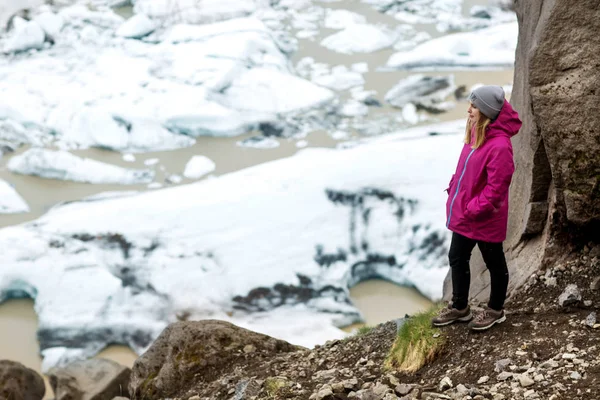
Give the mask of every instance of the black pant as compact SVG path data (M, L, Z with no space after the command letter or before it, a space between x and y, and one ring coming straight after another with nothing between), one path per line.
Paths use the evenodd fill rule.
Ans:
M491 243L470 239L457 233L453 233L449 254L449 261L452 272L453 298L453 307L459 309L464 309L468 304L470 281L470 267L469 263L472 251L477 243L487 267L490 273L491 287L491 295L488 303L488 307L495 310L502 310L505 302L509 277L508 270L504 253L502 243Z

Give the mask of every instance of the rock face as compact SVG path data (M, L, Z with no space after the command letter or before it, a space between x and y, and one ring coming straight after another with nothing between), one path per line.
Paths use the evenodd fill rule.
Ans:
M194 385L204 382L211 382L235 366L254 364L259 365L278 353L294 351L299 348L284 341L243 329L227 322L212 320L177 322L167 327L148 350L134 363L129 389L132 399L156 399L183 395Z
M49 373L50 383L54 392L56 400L94 400L111 399L116 396L128 396L128 387L131 370L128 368L110 360L102 359L91 359L71 363L65 367L52 369Z
M538 222L545 219L543 203L549 204L555 229L561 229L570 224L583 227L600 221L600 126L600 117L594 111L600 98L599 71L600 57L597 50L600 45L600 38L597 34L600 23L589 10L597 9L597 2L590 0L578 1L576 6L565 0L548 3L540 0L516 2L516 9L520 24L519 44L517 50L513 101L524 122L521 133L514 142L518 173L512 188L512 206L511 231L514 236L525 234L528 226L538 225L538 229L529 230L530 234L541 233L544 226Z
M514 85L511 102L524 122L520 132L513 140L516 169L511 188L510 199L509 236L506 242L511 280L509 290L522 285L531 274L544 264L553 262L569 251L567 244L580 240L575 233L585 236L586 240L599 241L600 213L600 115L596 112L600 99L600 37L597 33L600 29L600 21L592 10L598 9L596 0L569 1L515 0L515 5L520 27L516 57ZM488 295L489 278L480 256L476 253L472 265L472 297L478 300L486 300ZM451 289L447 284L444 297L449 297Z
M6 360L0 360L0 399L13 399L36 400L41 400L45 394L45 386L42 377L32 370L19 363Z

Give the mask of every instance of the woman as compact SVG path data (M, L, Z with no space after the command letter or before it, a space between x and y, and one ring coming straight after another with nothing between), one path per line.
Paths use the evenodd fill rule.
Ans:
M449 261L452 273L453 298L451 303L432 320L434 326L443 326L459 321L470 321L469 328L476 330L484 330L506 320L503 309L507 290L509 276L502 244L506 237L508 214L508 200L509 188L514 170L512 145L510 138L517 134L522 124L517 113L505 98L503 88L496 86L483 86L474 90L469 97L470 103L464 145L454 174L447 190L449 195L447 203L447 228L453 232L449 255ZM470 280L470 255L477 244L490 273L491 293L487 308L473 319L468 303Z

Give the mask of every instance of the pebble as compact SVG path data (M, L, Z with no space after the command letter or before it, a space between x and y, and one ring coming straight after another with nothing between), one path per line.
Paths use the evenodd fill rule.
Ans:
M576 355L572 353L565 353L562 355L562 359L575 359L576 357Z
M490 378L486 375L487 376L483 376L480 378L479 379L477 383L479 384L483 384L488 382Z
M580 374L576 371L575 371L571 373L569 377L574 380L578 380L582 378L581 374Z
M512 373L504 371L505 372L501 372L497 377L497 380L502 381L504 381L511 378L513 375Z
M501 372L505 370L512 362L512 360L508 359L500 359L502 360L498 360L495 364L495 372Z
M453 383L451 379L448 377L444 377L440 382L438 387L439 391L444 391L453 387Z
M518 376L519 383L520 383L522 387L529 387L535 384L535 381L528 376L524 374Z

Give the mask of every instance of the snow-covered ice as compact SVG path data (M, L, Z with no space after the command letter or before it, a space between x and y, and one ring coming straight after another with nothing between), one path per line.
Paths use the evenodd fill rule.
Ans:
M515 22L492 27L473 32L466 32L453 34L434 39L421 44L411 50L396 53L391 56L387 63L387 67L395 69L430 68L457 67L510 67L514 65L518 31L518 24Z
M462 9L463 0L412 0L408 1L386 0L362 0L362 2L369 4L380 11L393 16L398 20L405 23L418 24L434 24L438 22L451 20L460 18Z
M101 147L126 152L157 151L189 146L195 141L168 131L194 136L204 135L221 136L239 135L251 129L258 123L279 118L278 114L298 113L318 107L335 99L334 93L295 75L285 52L285 39L271 31L259 20L252 17L235 19L201 26L176 24L156 34L148 41L127 40L114 36L125 20L111 12L93 12L79 4L62 10L58 13L66 22L52 48L22 57L11 58L0 64L0 115L7 106L28 120L55 130L57 139L63 148Z
M331 71L323 70L314 71L311 78L314 83L332 89L340 91L349 89L358 86L363 85L365 81L361 73L349 70L345 65L339 65L332 68Z
M144 14L137 14L126 21L120 26L116 32L116 35L127 38L139 39L150 34L158 27L158 23L154 21Z
M152 18L163 20L169 23L185 22L186 23L197 24L210 23L249 15L259 9L268 6L268 0L204 0L200 1L196 0L136 0L134 9L136 13L144 13Z
M94 354L109 343L124 343L141 353L170 321L175 321L177 313L190 312L190 318L220 318L306 346L345 335L335 327L359 320L360 316L348 298L348 286L378 276L399 284L413 286L432 299L439 299L446 270L445 189L460 148L465 120L433 126L421 127L369 141L348 150L322 149L303 149L297 155L192 184L114 198L75 202L56 207L37 221L0 230L3 266L0 278L0 302L15 293L28 293L34 298L40 322L40 343L48 365ZM300 287L311 297L305 300L277 291L278 284ZM256 297L251 292L259 287L269 295ZM430 132L450 132L446 135L429 136Z
M333 29L342 29L346 28L350 25L357 24L362 24L366 23L366 18L362 15L348 10L342 9L326 9L326 15L324 25L326 28Z
M343 30L323 39L321 45L333 51L346 54L361 53L370 53L390 46L396 41L398 37L396 33L386 28L368 24L350 24Z
M53 39L56 39L64 26L65 22L62 16L51 11L45 11L34 17L33 21L37 23L42 29L45 32L47 36Z
M361 102L351 99L344 104L340 110L340 115L347 117L351 117L364 116L368 114L368 106Z
M57 151L34 148L11 158L8 163L9 170L19 174L39 176L45 178L96 184L114 184L127 185L149 183L154 177L154 172L147 170L136 170L123 168L86 158L82 158L65 151Z
M48 126L63 134L59 139L61 146L69 148L73 147L78 148L96 147L135 153L150 151L170 150L192 146L196 140L188 136L172 133L162 126L155 120L147 118L123 117L95 107L84 107L78 108L74 106L57 106L50 114L47 121Z
M258 149L271 149L276 148L280 146L280 142L275 138L271 137L259 136L253 136L246 139L237 142L237 146L246 147Z
M14 187L4 180L0 179L0 214L6 214L25 213L30 211L29 207L25 201L17 192Z
M412 103L418 107L433 111L439 108L443 110L446 98L455 91L454 77L452 75L446 76L426 76L422 74L415 74L403 79L390 89L386 95L385 100L392 105L399 108L403 108L407 104Z
M23 52L32 49L40 49L43 47L45 40L45 33L41 26L36 21L28 21L16 27L5 44L3 51L7 53Z
M215 170L216 166L214 162L208 157L199 155L195 155L188 161L185 167L183 175L189 179L198 179L207 174Z

